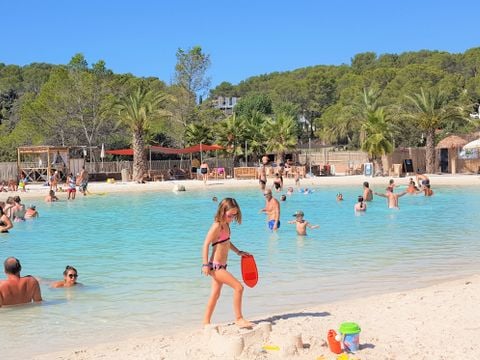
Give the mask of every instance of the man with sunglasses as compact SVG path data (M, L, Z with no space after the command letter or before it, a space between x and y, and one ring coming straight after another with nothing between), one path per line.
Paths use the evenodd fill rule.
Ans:
M40 287L38 281L30 275L22 277L19 275L22 268L19 260L13 257L9 257L4 262L4 271L7 277L5 281L0 281L0 306L14 305L42 301Z
M260 211L266 213L267 217L267 221L269 229L275 231L280 227L280 204L277 199L273 197L271 188L264 191L264 196L266 200L266 206Z

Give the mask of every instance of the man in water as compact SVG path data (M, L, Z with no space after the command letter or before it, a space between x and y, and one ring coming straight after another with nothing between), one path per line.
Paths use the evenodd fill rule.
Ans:
M264 207L260 212L265 212L267 216L267 220L268 224L270 230L276 231L280 226L280 205L277 199L273 197L271 189L264 190L264 194L266 201L265 209Z
M369 187L369 182L365 181L363 184L363 197L364 201L372 201L373 199L373 193L371 189Z
M22 277L20 276L21 266L19 260L13 257L9 257L4 262L4 271L8 279L0 282L0 306L13 305L33 302L38 302L42 301L40 287L38 281L30 275Z
M387 186L386 193L384 194L374 192L376 196L377 195L382 197L387 198L387 202L388 208L394 209L392 208L398 209L399 207L399 202L398 198L406 194L407 192L405 191L401 193L397 194L393 193L393 188L389 186L388 188Z

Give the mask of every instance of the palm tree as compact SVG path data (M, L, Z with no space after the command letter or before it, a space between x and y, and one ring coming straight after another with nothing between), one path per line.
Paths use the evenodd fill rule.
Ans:
M201 143L206 144L210 144L212 141L212 135L211 128L206 125L198 123L191 123L186 126L184 136L185 140L188 145L195 145Z
M426 173L435 173L435 131L447 122L458 120L463 120L461 112L456 108L449 105L448 98L446 94L433 89L425 92L421 87L420 93L416 93L410 96L406 96L411 106L406 109L405 116L414 121L418 128L425 132L426 138Z
M266 137L266 150L269 152L273 152L277 154L277 163L284 163L284 157L286 152L295 149L298 141L297 136L297 121L291 116L283 114L279 114L275 119L267 119L263 129Z
M267 116L261 112L255 110L246 115L242 117L244 125L244 141L248 141L248 148L249 154L243 154L246 155L252 155L251 157L252 161L257 161L259 157L265 153L265 146L266 138L265 133L260 129L263 129L267 118Z
M369 160L375 163L378 168L381 168L381 162L380 160L382 155L390 153L394 151L393 141L392 128L384 111L383 108L378 108L372 112L371 108L367 113L367 116L361 127L360 141L362 150L368 153Z
M242 151L242 145L244 140L245 134L245 124L241 117L237 117L235 113L216 125L217 142L225 148L227 153L232 156L234 166L235 166L236 160L237 155Z
M150 91L140 86L132 93L122 98L115 106L119 114L119 123L126 125L132 133L133 161L133 172L132 176L134 181L141 182L147 170L147 159L145 145L145 136L146 132L153 122L159 121L169 114L165 111L165 107L167 100L167 95L157 92Z

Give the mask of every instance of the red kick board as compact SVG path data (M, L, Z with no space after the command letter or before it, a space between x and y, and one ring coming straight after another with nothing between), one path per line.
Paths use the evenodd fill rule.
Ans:
M252 288L253 287L257 284L258 280L258 273L256 264L253 256L251 255L247 255L249 256L242 256L241 261L241 267L242 277L244 282L247 286Z

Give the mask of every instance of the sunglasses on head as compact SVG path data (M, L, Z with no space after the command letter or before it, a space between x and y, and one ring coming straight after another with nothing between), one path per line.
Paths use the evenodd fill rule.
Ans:
M78 276L78 274L68 274L68 277L72 279L75 278L79 277Z

